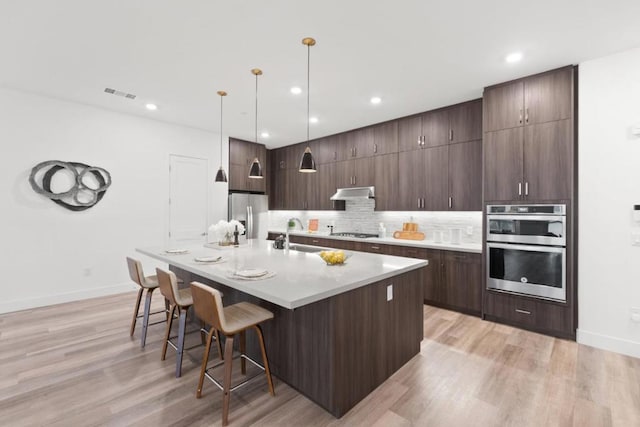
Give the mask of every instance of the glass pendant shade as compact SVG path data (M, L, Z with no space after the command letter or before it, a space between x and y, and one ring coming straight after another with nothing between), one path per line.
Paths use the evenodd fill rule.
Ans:
M223 183L228 182L227 175L223 167L221 165L218 171L215 178L215 182L221 182Z
M252 163L248 177L254 179L263 179L263 176L262 167L260 163L258 158L255 158L253 162Z
M301 159L299 168L299 172L307 173L311 173L316 172L316 164L310 149L310 147L307 147Z

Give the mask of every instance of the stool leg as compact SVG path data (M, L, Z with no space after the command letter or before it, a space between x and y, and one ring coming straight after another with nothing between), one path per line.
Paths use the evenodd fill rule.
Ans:
M269 391L272 396L275 396L275 394L267 356L263 336L262 331L259 325L255 325L254 327L257 333L258 337L264 365L265 370L265 374L267 378L268 383Z
M145 300L145 304L143 318L143 327L141 339L141 348L145 347L147 331L148 327L151 302L152 295L154 288L148 288L146 293Z
M215 333L216 338L219 354L220 360L224 360L223 351L222 353L222 348L219 331L216 328ZM213 327L212 328L213 330Z
M206 335L204 331L205 327L205 323L206 322L202 321L200 323L200 329L201 341L202 345L206 345L207 333Z
M174 314L176 308L175 304L174 306L172 306L169 312L169 318L167 322L166 330L165 331L165 335L161 357L161 360L165 360L168 343L170 336L172 325Z
M211 344L213 337L214 332L214 328L212 327L207 336L205 349L203 356L201 369L198 386L196 394L196 397L199 398L201 397L204 379L205 378L206 368L208 362Z
M170 312L171 308L169 300L165 298L164 300L165 306L165 310L167 321L168 323L170 319Z
M134 310L133 317L130 330L130 336L133 336L135 328L139 310L140 303L142 298L142 294L144 290L144 288L140 287L139 292L138 290L136 302Z
M232 370L232 358L234 335L226 336L224 358L224 363L223 404L222 425L224 426L228 425L228 417L230 398L230 394Z
M184 343L186 328L186 320L188 309L188 307L179 307L179 326L177 350L176 367L176 378L179 378L181 375L181 368L183 356Z
M240 346L240 351L241 355L247 354L246 353L246 334L244 330L239 333L240 339L239 348ZM241 367L241 373L246 376L246 360L242 357L240 357Z

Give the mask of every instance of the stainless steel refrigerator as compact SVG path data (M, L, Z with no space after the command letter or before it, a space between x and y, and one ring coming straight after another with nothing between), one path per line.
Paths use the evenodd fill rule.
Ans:
M266 239L268 230L268 195L237 193L230 193L228 197L228 220L236 219L245 226L245 233L240 238L241 243L246 242L246 239Z

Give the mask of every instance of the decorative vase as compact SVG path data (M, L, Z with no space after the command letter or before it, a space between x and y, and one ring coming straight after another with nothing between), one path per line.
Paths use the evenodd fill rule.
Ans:
M233 235L230 233L225 233L225 235L219 240L218 244L221 246L229 246L233 244Z

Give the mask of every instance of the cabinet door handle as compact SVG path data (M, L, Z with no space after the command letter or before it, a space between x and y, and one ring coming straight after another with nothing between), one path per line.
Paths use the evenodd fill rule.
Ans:
M529 192L529 187L528 182L525 182L525 196L528 196Z
M376 153L377 153L377 144L374 144L374 148L373 152Z
M378 246L371 246L371 249L374 250L378 250L381 248Z
M417 198L417 208L419 209L421 207L420 198Z
M451 208L452 208L452 197L449 197L448 200L448 207Z
M422 206L421 206L424 210L425 206L425 202L424 200L426 199L422 198L421 197L421 202Z
M529 123L529 109L528 106L525 110L525 123Z
M333 160L337 160L337 151L334 151L333 154Z
M312 239L312 243L319 243L319 241L314 239Z
M417 145L420 146L422 145L422 138L420 135L417 140Z
M423 135L422 138L422 145L424 148L424 146L426 142L426 136Z
M354 175L353 178L353 184L356 185L357 181L357 176Z
M519 111L519 124L522 124L523 122L523 111L521 108Z
M516 309L515 308L515 312L522 314L531 315L531 312L526 310Z
M520 181L518 184L518 195L521 196L522 194L522 184Z
M449 141L453 141L453 129L450 129L449 134Z

